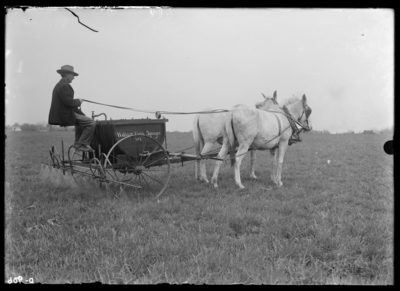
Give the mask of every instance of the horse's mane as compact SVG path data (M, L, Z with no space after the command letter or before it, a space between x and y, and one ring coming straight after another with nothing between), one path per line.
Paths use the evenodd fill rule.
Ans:
M265 100L261 102L257 102L255 105L256 108L258 109L264 105L266 101L267 100Z
M294 96L292 97L291 97L285 100L283 104L285 106L292 104L298 101L300 101L300 98L299 98L295 96Z
M282 106L279 107L281 107L286 106L292 104L301 100L302 99L293 95L294 96L287 99L284 101ZM267 99L264 100L260 102L255 103L255 107L258 109L264 105L267 101ZM267 97L267 98L272 99L271 97Z

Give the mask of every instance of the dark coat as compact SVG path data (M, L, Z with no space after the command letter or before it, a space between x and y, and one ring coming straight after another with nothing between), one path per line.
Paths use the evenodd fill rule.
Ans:
M53 90L51 106L49 114L49 118L48 123L52 125L68 126L72 126L76 125L76 118L74 113L85 115L78 107L80 106L80 102L78 99L74 99L74 91L70 84L65 79L61 79L56 85Z

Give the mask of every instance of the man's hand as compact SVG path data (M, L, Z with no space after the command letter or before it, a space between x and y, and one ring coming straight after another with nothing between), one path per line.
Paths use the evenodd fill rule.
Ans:
M77 99L80 100L80 106L83 102L83 99L79 98Z

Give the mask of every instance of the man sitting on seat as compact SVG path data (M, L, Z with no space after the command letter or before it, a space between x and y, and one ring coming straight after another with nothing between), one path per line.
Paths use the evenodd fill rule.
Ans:
M74 99L74 90L70 84L75 76L79 76L69 64L61 67L61 69L56 71L61 75L62 79L57 83L53 90L52 99L48 123L52 125L57 125L65 127L68 126L75 126L75 145L76 150L85 151L93 151L90 145L94 132L96 124L94 120L86 116L80 109L81 104L83 103L83 99Z

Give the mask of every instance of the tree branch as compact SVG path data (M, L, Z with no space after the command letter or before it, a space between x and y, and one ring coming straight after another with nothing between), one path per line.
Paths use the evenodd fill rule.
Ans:
M80 22L79 17L73 12L67 8L64 9L66 9L72 13L72 14L78 18L78 22L89 29L95 32L99 32L97 31L92 29L84 24Z

